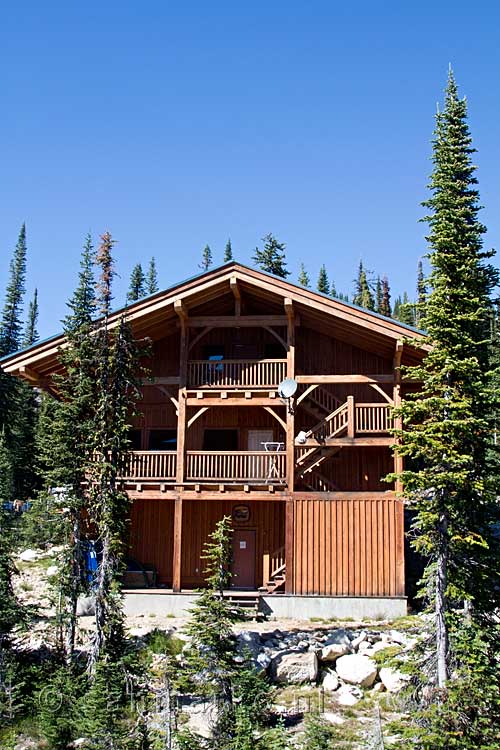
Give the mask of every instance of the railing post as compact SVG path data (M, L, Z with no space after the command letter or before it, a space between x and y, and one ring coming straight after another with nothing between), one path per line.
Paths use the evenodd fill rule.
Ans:
M261 585L266 586L270 579L270 554L268 550L263 553L263 581Z
M351 395L347 397L348 423L347 428L348 432L347 433L349 438L354 438L356 430L355 417L355 408L354 397Z

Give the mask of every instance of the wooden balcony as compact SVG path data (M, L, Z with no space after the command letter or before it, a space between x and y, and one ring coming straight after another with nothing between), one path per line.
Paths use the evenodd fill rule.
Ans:
M232 451L228 452L212 451L188 451L186 457L186 481L204 482L211 481L215 482L236 483L283 484L286 476L286 452L271 453L263 451Z
M393 426L392 409L391 405L387 403L355 403L353 396L348 396L346 402L341 404L319 422L302 435L302 439L296 442L297 446L339 445L358 439L360 445L369 438L373 441L383 441L387 444L391 443L390 432Z
M228 389L237 388L275 388L286 377L287 367L287 359L242 360L226 359L221 361L209 360L189 360L187 367L187 382L188 388Z
M391 405L382 403L360 403L355 405L355 433L362 434L380 434L389 433L393 426L393 421L391 413Z
M138 482L151 479L162 480L175 480L176 476L176 470L177 456L176 451L130 451L128 455L128 459L124 478Z

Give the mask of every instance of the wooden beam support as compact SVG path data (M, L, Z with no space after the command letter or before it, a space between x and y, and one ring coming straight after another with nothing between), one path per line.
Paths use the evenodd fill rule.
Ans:
M206 406L204 406L197 411L187 422L187 428L189 429L199 417L207 411L210 407Z
M319 384L313 384L309 386L308 386L304 392L297 398L295 402L297 406L312 392L319 387Z
M270 398L266 396L252 396L250 399L244 396L240 397L230 397L226 398L219 396L214 396L208 391L205 396L202 391L200 397L189 396L186 400L186 404L188 407L201 405L208 406L268 406L276 405L276 399Z
M41 378L39 373L35 370L28 366L21 366L18 371L20 377L25 380L32 384L36 384L40 382Z
M393 404L396 409L401 405L401 363L403 351L403 342L399 340L396 344L393 363L394 372L393 391ZM394 473L401 474L404 467L403 457L398 452L397 446L400 441L396 439L394 450ZM403 425L402 418L397 416L394 420L394 429L402 430ZM400 478L395 481L395 491L399 493L403 492L403 484Z
M279 326L283 327L287 325L288 320L286 315L250 315L246 316L195 316L187 319L188 326L194 328L203 328L209 326L215 328L252 327Z
M274 417L279 423L282 427L285 432L287 428L286 423L274 410L273 408L268 406L264 406L264 409Z
M287 346L286 340L281 337L274 329L269 326L263 326L264 329L276 338L278 342L282 345L286 352Z
M181 568L182 546L182 527L183 505L182 497L178 497L175 499L174 510L174 527L173 550L173 564L172 587L174 592L181 592Z
M376 383L369 383L369 386L375 390L382 395L385 400L392 406L394 405L393 399Z
M185 322L188 318L188 314L184 304L182 300L176 299L174 302L174 310L180 319L180 320Z
M193 349L196 344L211 330L212 330L212 326L206 326L200 333L196 335L190 343L188 349L189 352Z
M164 395L165 395L170 399L173 404L175 408L177 413L178 413L178 399L174 397L167 387L163 386L157 385L158 390Z
M288 492L292 494L294 490L295 472L295 421L293 405L290 403L287 408L286 415L286 480ZM287 378L291 379L295 378L295 318L292 300L286 297L284 303L287 320Z
M345 447L343 446L362 447L393 446L396 443L394 437L390 436L365 437L358 434L358 437L338 437L332 438L321 443L315 440L309 438L303 443L296 442L296 447Z
M232 276L230 279L230 287L232 292L235 299L235 316L240 318L241 314L241 293L236 276Z
M285 509L285 561L286 569L285 592L288 594L293 594L295 589L294 580L294 501L292 496L287 499Z
M337 375L297 375L295 379L301 384L339 384L364 383L393 384L394 378L393 372L392 374L372 375L349 374Z

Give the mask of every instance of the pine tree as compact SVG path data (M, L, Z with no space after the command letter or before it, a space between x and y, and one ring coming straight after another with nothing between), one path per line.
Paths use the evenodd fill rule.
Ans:
M387 317L391 317L390 291L389 282L387 276L384 276L382 280L382 297L380 305L379 313Z
M90 324L96 313L97 309L95 297L95 283L93 266L94 256L94 250L91 236L89 233L86 237L80 261L80 270L78 276L78 284L73 295L68 302L67 305L70 311L62 321L66 334L70 331L76 331Z
M262 239L264 246L262 250L255 248L255 254L252 259L256 265L260 267L263 271L270 273L282 278L286 278L290 273L286 267L286 258L285 253L286 245L279 242L271 232Z
M234 260L232 247L231 240L229 237L225 247L224 260L223 258L224 263Z
M399 305L398 310L398 320L406 325L415 326L415 304L410 301L407 292L404 292L403 297Z
M494 583L498 560L498 545L493 542L492 527L498 520L497 491L490 473L489 450L497 401L490 365L489 337L492 312L491 293L498 282L498 273L488 261L494 253L482 251L482 238L485 228L477 218L480 209L475 170L471 157L474 152L468 127L466 100L459 99L453 75L450 70L444 110L437 113L433 149L433 171L430 184L431 196L423 205L430 210L425 219L429 226L430 291L426 307L426 327L431 348L421 366L405 368L405 374L421 382L421 390L404 401L400 411L405 428L399 433L402 455L413 459L402 475L406 495L418 510L415 530L418 534L416 547L431 559L425 578L435 614L436 680L440 688L448 681L454 645L449 640L450 606L453 601L468 600L473 619L488 615L498 604L499 592Z
M0 325L0 356L4 356L19 349L21 342L22 325L21 316L25 290L26 268L26 256L27 252L26 241L26 228L24 223L21 228L13 258L10 264L10 275Z
M308 274L303 263L301 263L300 268L298 279L298 283L302 286L306 288L309 288L310 284L310 279Z
M338 295L336 288L335 282L332 279L331 283L330 292L330 296L337 299Z
M98 302L102 317L95 339L96 375L95 414L90 442L93 459L90 469L91 483L89 513L90 519L96 528L101 548L95 587L95 619L96 631L90 655L90 669L94 675L97 663L105 659L117 664L123 655L124 641L124 620L122 604L121 584L126 548L126 531L129 509L129 498L119 481L123 471L129 446L128 436L129 422L139 396L138 381L140 351L132 337L130 327L123 316L111 331L108 326L112 293L112 279L115 273L112 255L113 239L107 231L102 237L96 260L100 273L98 283Z
M355 282L355 293L353 297L353 303L368 310L375 310L375 300L372 293L365 268L364 267L362 261L360 261L357 278Z
M157 275L156 262L154 257L151 257L148 268L145 281L146 294L151 295L157 293L159 290L158 280Z
M382 297L382 283L379 275L377 277L375 288L375 311L381 315Z
M134 302L145 296L146 292L146 279L141 264L137 263L133 269L130 278L129 290L127 294L127 302L130 303Z
M22 343L23 349L33 345L39 338L37 327L39 313L38 300L38 293L35 287L33 298L29 305L28 316L23 341Z
M415 326L420 327L424 326L425 314L425 310L427 291L427 286L423 270L423 265L421 260L419 260L417 270L417 300L415 308Z
M328 278L325 265L322 265L319 272L317 286L317 291L324 294L328 294L330 290Z
M199 266L203 271L207 271L213 263L212 252L210 246L207 244L204 249L202 255L202 260Z

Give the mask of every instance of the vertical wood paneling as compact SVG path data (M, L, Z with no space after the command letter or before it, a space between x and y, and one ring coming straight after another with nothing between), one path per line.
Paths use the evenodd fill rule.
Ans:
M141 499L133 502L131 509L129 555L143 564L153 564L158 572L159 583L171 586L172 576L173 542L174 512L174 501L162 499Z
M401 572L403 563L401 559L403 540L403 503L391 495L366 496L358 495L331 498L327 497L301 494L295 498L295 556L294 566L295 592L299 594L366 596L404 596L404 582Z

